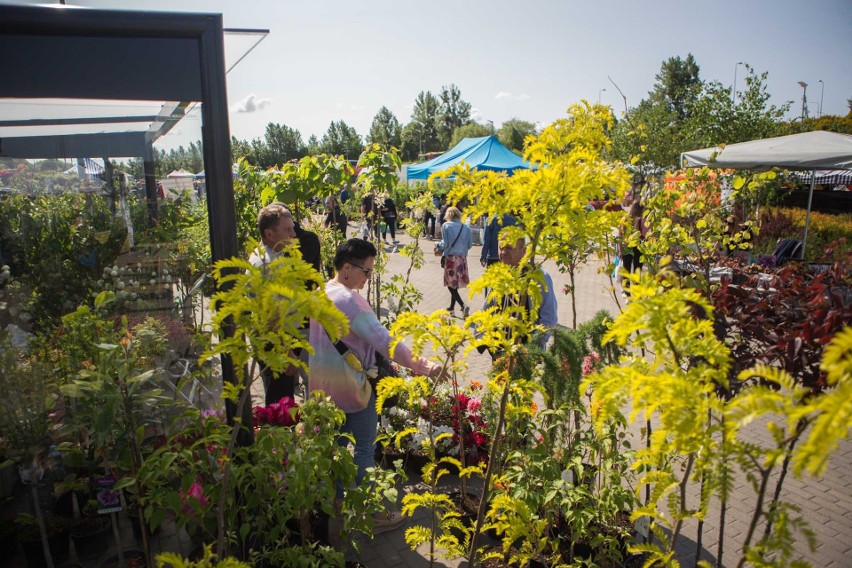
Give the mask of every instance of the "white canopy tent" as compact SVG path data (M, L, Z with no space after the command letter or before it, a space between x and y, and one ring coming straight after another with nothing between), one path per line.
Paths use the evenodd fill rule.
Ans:
M798 134L752 141L719 147L709 148L681 153L681 163L683 167L707 167L723 169L739 169L766 170L777 167L793 170L807 170L811 171L805 227L802 245L802 256L805 250L816 174L816 170L852 170L852 136L824 131L816 131Z

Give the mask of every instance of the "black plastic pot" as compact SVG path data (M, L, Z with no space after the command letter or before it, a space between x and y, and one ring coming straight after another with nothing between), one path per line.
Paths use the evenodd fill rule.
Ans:
M71 530L71 538L74 544L75 550L79 559L86 560L97 558L103 554L106 550L111 541L109 537L111 526L109 517L105 516L95 517L83 518L74 525Z
M48 544L51 556L55 565L63 562L69 558L70 554L70 532L67 527L51 533L48 536ZM34 539L30 538L33 535L29 535L20 537L20 542L26 558L28 566L35 568L41 568L46 565L42 542L40 536Z

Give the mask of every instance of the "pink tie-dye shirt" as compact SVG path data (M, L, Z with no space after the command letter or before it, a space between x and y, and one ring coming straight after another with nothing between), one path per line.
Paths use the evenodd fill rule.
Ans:
M409 347L401 342L396 344L392 358L389 353L391 337L388 331L377 318L369 303L357 292L331 279L326 285L326 293L333 302L350 320L350 332L341 340L366 368L374 366L376 351L420 375L429 375L437 366L426 359L414 357ZM339 363L340 355L323 327L311 319L309 340L315 351L309 361L309 391L322 390L345 412L355 412L363 409L369 396L369 386L361 385L353 386L343 374Z

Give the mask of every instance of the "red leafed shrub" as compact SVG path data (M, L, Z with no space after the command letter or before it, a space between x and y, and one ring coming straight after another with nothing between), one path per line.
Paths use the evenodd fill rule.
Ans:
M845 261L813 266L793 262L779 268L767 268L763 274L750 274L743 284L735 285L726 280L712 295L716 311L718 330L731 348L734 361L730 377L732 390L739 388L735 378L739 372L760 362L786 370L801 384L818 392L825 387L824 376L819 367L824 348L838 331L852 324L852 255L847 255Z

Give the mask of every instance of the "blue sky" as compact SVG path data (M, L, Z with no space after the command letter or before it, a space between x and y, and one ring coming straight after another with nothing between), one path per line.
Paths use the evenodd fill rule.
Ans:
M408 122L415 97L423 89L437 94L443 85L457 84L480 122L493 121L496 126L513 117L544 125L563 116L568 105L583 98L612 105L618 115L625 105L609 76L626 95L628 106L636 106L652 87L663 60L692 53L699 64L701 78L732 85L736 68L739 89L743 87L744 68L736 63L741 61L769 74L767 86L775 104L793 100L790 118L801 113L802 89L797 82L806 81L810 115L816 115L824 84L823 114L846 114L852 93L852 0L687 1L649 0L542 1L385 0L67 0L85 7L223 13L225 28L268 28L271 34L228 75L231 133L243 140L261 136L269 121L299 129L305 141L311 133L321 137L332 120L343 120L364 137L379 107L387 106L402 123Z

